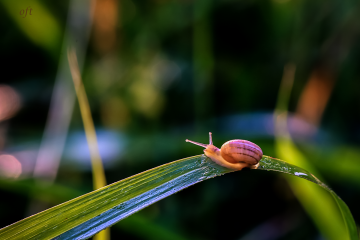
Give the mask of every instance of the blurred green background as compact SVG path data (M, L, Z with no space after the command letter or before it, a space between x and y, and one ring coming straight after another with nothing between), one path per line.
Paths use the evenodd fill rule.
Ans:
M360 221L360 134L360 43L360 5L358 1L286 0L196 0L98 0L86 1L0 0L0 45L1 59L0 98L0 228L92 190L92 179L89 150L65 52L69 46L75 46L85 87L96 128L100 153L105 167L107 182L111 183L171 161L203 153L201 148L184 142L186 138L207 144L209 130L213 133L214 144L219 147L230 139L245 139L257 143L266 155L280 158L275 142L276 109L279 90L285 66L296 66L293 88L289 90L287 129L299 150L321 175L323 180L347 203L356 221ZM111 239L327 239L300 203L282 174L245 170L203 182L158 202L111 228Z

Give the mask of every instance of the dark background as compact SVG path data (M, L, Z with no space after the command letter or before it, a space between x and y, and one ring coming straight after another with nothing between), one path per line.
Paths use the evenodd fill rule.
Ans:
M295 76L288 103L284 103L289 112L288 129L295 144L313 166L322 174L322 178L348 205L356 221L360 220L360 147L360 73L359 62L360 4L356 1L246 0L242 1L188 0L96 0L84 3L80 1L0 0L0 45L1 59L0 98L0 229L37 212L93 190L89 153L79 108L68 67L66 52L67 46L75 46L84 83L97 133L99 149L104 163L107 182L111 183L171 161L203 153L200 147L185 143L186 138L207 144L209 131L213 132L214 144L219 147L229 139L245 139L257 143L266 155L279 158L275 145L275 110L285 66L296 66ZM200 183L154 204L136 215L151 225L146 228L134 220L126 220L111 228L112 239L156 239L161 232L186 239L327 239L319 230L297 199L283 174L271 172L244 170ZM41 148L48 151L46 160L60 163L45 169L35 170ZM46 125L49 120L49 111L57 114L54 125ZM47 136L60 143L47 149ZM61 106L69 112L68 125L61 127L66 112ZM53 104L56 90L61 105Z

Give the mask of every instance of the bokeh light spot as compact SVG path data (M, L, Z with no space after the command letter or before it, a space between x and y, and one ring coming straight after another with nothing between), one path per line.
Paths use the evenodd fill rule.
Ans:
M20 97L18 93L11 87L6 85L0 85L0 121L2 121L10 118L15 115L20 108Z
M10 178L15 179L19 177L22 171L22 166L18 159L17 160L14 156L6 154L2 154L4 155L0 155L0 176L7 178Z

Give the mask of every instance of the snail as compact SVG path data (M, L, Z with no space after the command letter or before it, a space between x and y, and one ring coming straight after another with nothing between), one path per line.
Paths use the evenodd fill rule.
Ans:
M196 142L186 139L186 141L205 148L204 153L209 158L216 163L224 167L235 170L240 170L244 168L249 168L256 169L259 164L258 164L263 155L261 148L257 145L249 141L237 139L228 141L222 145L221 149L219 149L213 145L212 138L212 134L213 133L209 132L209 144L204 144Z

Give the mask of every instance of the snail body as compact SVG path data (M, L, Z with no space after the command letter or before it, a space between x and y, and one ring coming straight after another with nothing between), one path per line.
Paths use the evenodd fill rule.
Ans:
M263 152L259 146L249 141L237 139L228 141L222 145L221 149L220 149L213 145L211 131L209 134L209 144L204 144L196 142L186 139L186 141L205 148L204 153L209 158L216 163L224 167L235 170L240 170L246 167L256 169L261 158L262 158Z

